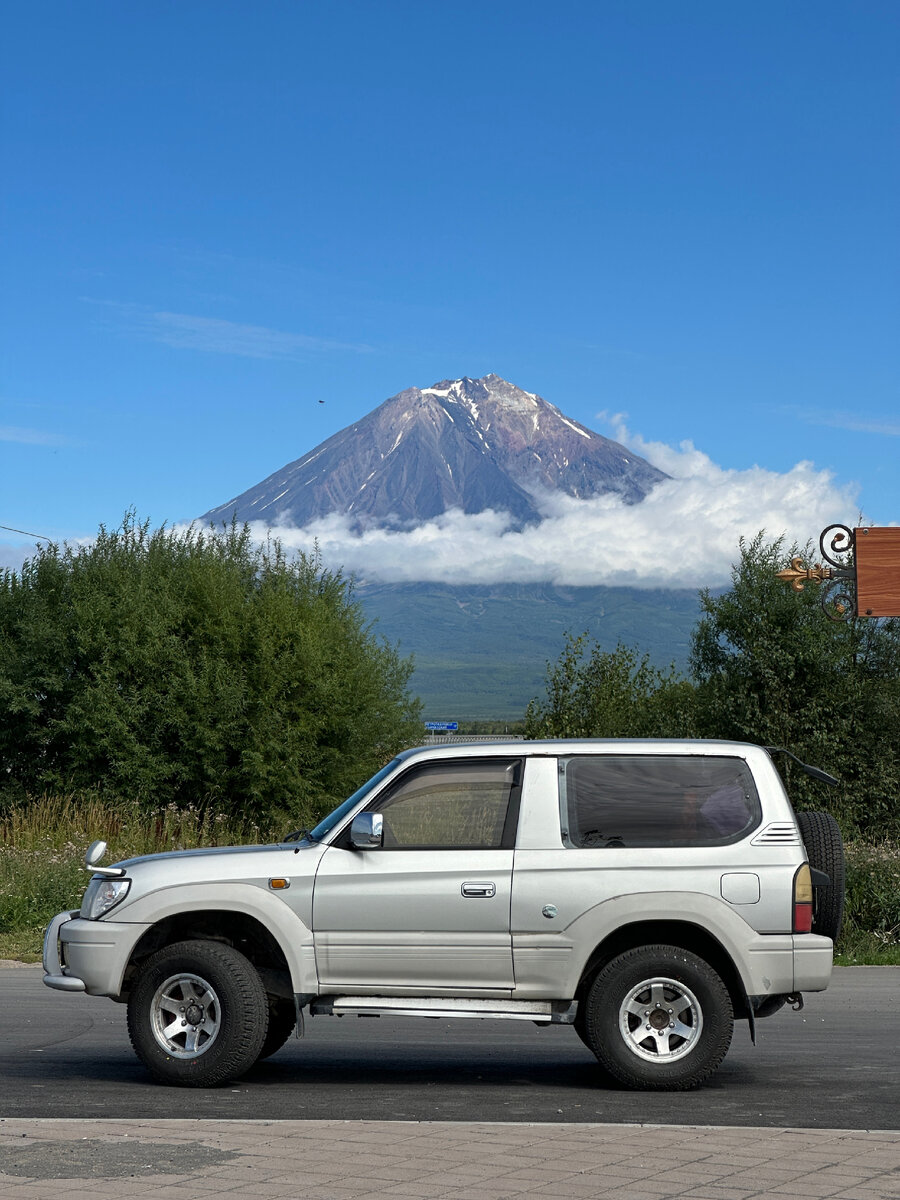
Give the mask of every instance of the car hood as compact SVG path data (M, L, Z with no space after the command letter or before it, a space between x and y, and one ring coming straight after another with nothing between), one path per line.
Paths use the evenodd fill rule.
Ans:
M129 869L138 864L190 862L195 859L242 857L255 859L276 854L301 853L312 848L314 844L306 840L296 843L279 843L255 845L208 847L195 849L166 851L117 861L112 866Z

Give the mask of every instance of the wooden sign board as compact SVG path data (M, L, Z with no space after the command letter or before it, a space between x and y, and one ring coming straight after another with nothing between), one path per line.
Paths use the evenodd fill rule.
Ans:
M855 529L855 559L857 587L857 610L859 615L877 617L900 616L900 527L871 527Z

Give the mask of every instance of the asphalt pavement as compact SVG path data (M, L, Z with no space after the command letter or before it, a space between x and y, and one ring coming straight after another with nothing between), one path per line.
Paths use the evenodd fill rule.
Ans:
M217 1194L311 1200L424 1198L482 1200L616 1196L616 1200L747 1200L758 1197L834 1197L838 1200L900 1200L900 1035L896 1021L900 968L838 969L829 992L810 997L803 1013L784 1012L760 1025L760 1045L753 1049L741 1025L727 1059L711 1082L691 1093L632 1094L602 1083L591 1057L571 1029L520 1027L518 1022L319 1019L309 1022L310 1032L235 1084L208 1091L165 1088L150 1082L129 1048L122 1007L101 999L53 993L42 987L39 968L0 970L0 1200L74 1200L126 1194L157 1199Z
M42 985L40 967L0 971L0 1117L32 1117L266 1119L576 1122L900 1130L900 1027L897 1022L900 968L839 968L827 992L809 995L803 1012L785 1010L758 1024L758 1045L752 1046L746 1023L738 1023L731 1049L716 1074L700 1090L678 1093L626 1092L605 1077L572 1028L511 1021L317 1017L306 1022L307 1033L230 1085L210 1090L167 1088L152 1082L129 1046L123 1006L101 998L53 992Z

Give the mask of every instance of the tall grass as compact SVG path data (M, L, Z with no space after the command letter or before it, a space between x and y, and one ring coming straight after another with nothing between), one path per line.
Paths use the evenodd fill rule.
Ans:
M84 851L93 840L102 839L109 843L108 862L169 850L268 842L285 833L232 814L202 813L192 806L182 809L173 805L148 813L127 802L112 802L94 795L43 796L0 815L0 957L38 958L43 928L57 911L78 907L90 875L83 870Z
M900 843L868 843L860 841L846 844L846 912L844 933L839 944L839 961L846 964L876 961L900 965Z
M0 815L0 843L22 850L72 852L99 838L108 841L116 859L168 850L245 843L277 836L269 827L233 814L202 812L194 806L179 808L173 804L148 812L137 805L123 801L113 802L95 795L76 794L64 796L43 796Z

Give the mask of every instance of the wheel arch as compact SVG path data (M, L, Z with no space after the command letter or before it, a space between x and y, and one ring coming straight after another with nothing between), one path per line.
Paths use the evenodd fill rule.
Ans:
M164 946L182 941L197 940L221 942L241 952L251 963L263 979L267 992L277 988L276 994L291 995L289 964L280 943L270 930L255 917L243 912L209 909L172 914L159 920L144 933L132 950L123 981L123 994L129 993L131 981L143 962Z
M251 885L231 884L227 890L212 885L191 885L148 894L123 911L122 916L146 926L130 952L122 974L119 999L126 999L135 972L142 962L165 944L190 939L220 941L241 951L260 972L278 972L282 978L277 991L273 990L278 980L271 980L273 994L316 993L318 988L312 932L281 899Z
M637 921L623 925L612 932L597 945L586 962L578 984L575 999L582 1003L596 975L608 962L626 951L647 945L665 944L689 951L705 961L717 972L728 990L736 1019L747 1018L750 1014L750 1003L739 971L730 954L719 940L705 928L685 921L652 919Z

